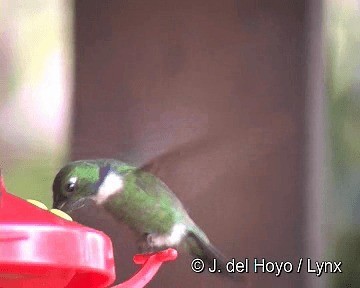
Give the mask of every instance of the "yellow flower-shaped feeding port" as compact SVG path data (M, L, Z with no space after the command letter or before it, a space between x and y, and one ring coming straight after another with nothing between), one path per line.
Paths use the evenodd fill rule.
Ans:
M66 213L58 209L50 209L50 213L51 212L56 215L66 220L71 221L72 221L71 215L70 217L67 213Z
M50 209L49 211L54 214L66 220L71 221L72 221L72 218L66 213L60 210L56 209ZM27 199L28 202L42 209L47 210L48 210L47 206L43 203L39 201L31 199Z

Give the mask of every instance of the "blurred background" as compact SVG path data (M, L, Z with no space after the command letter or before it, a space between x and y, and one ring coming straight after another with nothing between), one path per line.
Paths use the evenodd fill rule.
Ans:
M73 42L72 38L73 8L71 1L5 1L1 0L0 5L0 105L0 160L7 185L10 190L26 198L39 198L49 206L51 202L50 184L56 171L68 157L68 145L71 110L71 101L73 82Z
M72 123L74 75L75 71L83 73L83 70L74 68L75 56L74 11L75 5L72 1L50 0L0 0L0 161L8 191L24 198L31 198L43 201L46 205L51 206L51 183L56 172L63 164L74 156L110 154L92 150L91 153L80 152L93 147L71 147L77 143L92 143L83 139L72 140L72 127L80 124ZM323 259L336 259L344 261L342 274L325 277L326 281L325 287L360 287L360 225L360 52L360 1L352 0L328 0L323 2L323 54L325 66L325 102L325 139L326 159L323 169L326 173L325 184L321 197L320 217L323 255ZM141 149L141 143L136 146L125 143L121 152L134 162L151 157L151 153L142 151L140 155L134 155L136 149ZM153 106L139 108L141 101L133 100L130 104L134 105L144 113ZM255 145L256 151L252 151L255 155L262 154L263 145ZM197 125L189 123L186 127L195 131L201 130ZM176 112L186 117L186 104ZM177 57L180 49L173 45L171 53ZM129 25L129 40L137 28ZM259 174L249 174L254 178L262 177L266 172L260 170ZM196 123L208 122L207 116L201 116ZM162 123L172 120L169 115L163 114ZM147 137L148 143L156 144L157 138ZM247 25L252 28L256 25L250 19ZM110 39L115 32L111 31L105 35ZM169 131L174 128L169 124L165 128ZM120 74L118 79L128 79L124 75ZM143 79L145 90L148 81ZM131 76L136 73L129 68ZM83 101L79 95L78 105ZM122 90L131 87L119 88L119 94ZM148 93L157 93L156 88ZM99 44L88 42L88 46ZM229 248L227 255L234 251ZM153 67L155 75L158 67ZM207 114L199 109L199 114ZM77 33L83 31L77 27ZM172 37L166 34L160 37ZM295 137L307 137L296 134ZM95 29L94 33L102 33ZM85 54L90 52L84 48ZM124 13L123 18L129 17Z

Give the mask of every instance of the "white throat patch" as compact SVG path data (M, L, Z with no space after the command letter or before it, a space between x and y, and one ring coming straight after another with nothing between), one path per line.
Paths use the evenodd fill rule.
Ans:
M109 197L116 193L121 191L124 186L124 182L123 178L119 175L111 172L105 178L103 182L99 188L99 190L97 194L93 199L95 200L97 204L101 204L105 202L107 199Z

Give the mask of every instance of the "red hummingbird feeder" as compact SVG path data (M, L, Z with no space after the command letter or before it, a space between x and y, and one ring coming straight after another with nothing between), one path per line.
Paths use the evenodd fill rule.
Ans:
M26 201L7 192L3 180L0 174L0 288L27 288L40 287L69 288L96 288L109 287L115 281L115 270L112 245L110 238L101 232L71 221L66 220L48 211L35 206ZM155 275L163 262L175 260L177 256L177 251L173 249L169 249L152 254L135 255L134 262L143 266L131 279L111 288L140 288L145 286Z

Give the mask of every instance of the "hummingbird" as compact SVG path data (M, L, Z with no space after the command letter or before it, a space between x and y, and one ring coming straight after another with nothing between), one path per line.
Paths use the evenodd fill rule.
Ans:
M53 182L53 208L59 209L69 214L73 211L84 207L90 200L101 207L118 221L125 223L135 234L138 238L138 248L140 253L153 253L168 248L177 248L181 246L194 257L202 259L209 267L213 267L216 258L216 267L225 273L220 273L233 277L234 275L226 272L226 258L210 241L206 235L190 217L180 201L165 183L157 177L141 168L137 168L118 160L112 159L96 159L94 160L80 160L69 163L58 172Z

